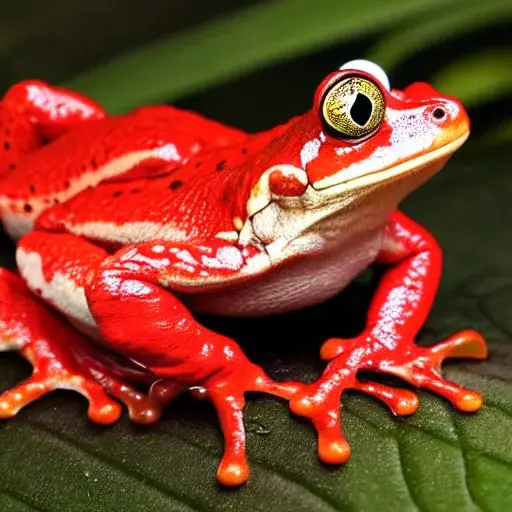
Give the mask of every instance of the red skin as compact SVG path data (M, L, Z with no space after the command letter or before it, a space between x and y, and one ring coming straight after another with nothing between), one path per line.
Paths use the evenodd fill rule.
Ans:
M150 423L160 418L160 407L123 380L124 375L136 381L148 381L148 377L135 369L121 372L116 369L115 361L91 347L90 341L49 311L42 303L34 300L34 296L20 277L4 269L0 269L0 329L3 334L7 333L14 343L13 348L20 346L19 351L35 368L33 375L15 388L2 394L0 404L0 418L7 418L13 416L25 405L58 388L65 389L75 389L85 396L89 402L88 416L92 421L102 424L110 424L118 420L122 411L118 403L108 395L115 397L127 406L132 420L141 423Z
M0 347L17 349L35 365L32 380L0 395L0 416L7 417L53 388L69 386L70 377L81 377L73 385L90 399L90 419L107 424L117 419L121 409L102 390L126 403L134 420L147 423L158 419L161 407L190 386L201 386L216 406L225 439L225 452L218 473L219 482L237 486L248 479L243 420L244 392L263 391L289 400L293 412L311 419L318 432L320 459L327 463L346 462L351 452L340 430L340 397L345 389L358 389L384 401L396 415L412 414L419 404L415 393L357 380L358 369L394 374L413 384L437 392L463 411L476 411L483 403L480 395L441 378L440 363L448 357L486 358L485 340L475 331L463 331L430 348L417 347L413 340L429 314L438 286L443 259L438 245L424 229L396 210L388 219L384 244L375 261L392 267L381 282L369 309L367 329L351 340L332 339L323 344L321 357L331 361L316 384L276 383L248 359L234 341L200 326L188 308L183 294L255 277L248 269L253 259L263 255L258 247L214 238L218 232L232 232L235 216L245 222L247 200L264 171L283 162L300 167L303 144L321 136L317 105L325 89L342 75L338 71L327 78L318 89L314 108L308 113L270 131L251 136L170 107L147 108L123 118L107 118L101 108L88 99L38 82L18 84L10 90L1 104L0 119L7 119L12 141L0 151L0 172L7 176L0 186L3 196L13 201L10 211L21 211L17 199L28 203L36 196L63 192L85 172L93 173L107 161L128 152L173 143L178 149L180 161L151 159L99 186L71 197L64 203L46 210L36 221L37 230L22 237L18 248L41 255L44 280L49 284L59 272L83 290L104 345L127 359L114 360L105 350L57 319L28 289L19 278L3 270L0 274L0 331L14 340ZM306 166L310 183L331 175L332 169L363 161L376 149L391 145L392 127L385 122L377 132L348 156L334 151L352 143L321 143L319 157ZM100 221L122 226L135 222L150 222L182 232L181 241L157 240L142 232L127 241L97 231L85 234L95 244L77 235L86 223ZM387 105L398 111L449 102L426 84L411 86L402 93L386 94ZM269 177L270 190L282 196L300 196L306 186L294 176L276 170ZM132 390L125 381L152 384L148 398ZM445 120L444 131L456 130L461 119ZM41 95L48 101L34 102L30 87ZM33 342L44 338L44 351ZM39 147L46 139L57 139L43 148ZM148 139L148 130L156 130Z

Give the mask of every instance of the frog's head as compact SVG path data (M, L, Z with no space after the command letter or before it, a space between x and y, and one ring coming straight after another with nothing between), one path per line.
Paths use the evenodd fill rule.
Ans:
M312 110L297 119L281 137L281 146L287 154L285 161L281 163L279 154L258 181L252 192L247 208L256 235L268 245L277 242L280 248L311 229L322 220L333 216L342 217L345 226L365 217L374 219L374 223L384 223L388 215L405 196L442 168L449 157L462 145L469 135L469 121L466 111L458 100L442 95L426 83L414 83L402 91L391 89L385 72L377 65L368 61L359 60L349 62L325 78L316 90Z
M430 84L414 83L402 91L390 89L389 80L381 68L369 61L352 61L325 79L316 90L313 111L323 129L327 151L319 151L318 158L312 158L306 165L308 180L315 189L320 190L350 182L357 189L363 188L372 183L384 182L394 177L407 175L430 168L454 153L469 136L469 119L459 100L439 94Z

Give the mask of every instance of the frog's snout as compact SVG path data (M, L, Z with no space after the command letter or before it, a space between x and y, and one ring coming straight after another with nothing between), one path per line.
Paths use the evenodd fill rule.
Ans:
M464 107L458 100L450 98L442 98L432 101L431 105L424 111L427 122L439 129L439 130L434 142L434 147L440 147L458 140L464 141L468 137L470 130L470 122L469 117Z
M429 107L425 109L426 121L440 128L447 139L455 139L468 134L470 129L470 121L466 110L460 101L455 98L443 95L432 86L422 82L418 82L410 85L402 91L403 97L410 101L423 101L429 97Z
M437 124L454 139L468 134L470 130L470 120L466 110L461 103L461 102L455 99L445 99L432 106L429 112L433 122Z

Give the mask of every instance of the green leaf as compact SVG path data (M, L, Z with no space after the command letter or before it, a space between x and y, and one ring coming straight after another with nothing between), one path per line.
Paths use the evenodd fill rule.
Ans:
M466 4L460 0L366 0L363 9L359 1L341 2L337 0L325 0L315 3L315 8L311 9L311 0L275 0L262 2L181 34L177 34L129 52L84 73L65 84L93 97L114 113L121 112L140 104L172 100L247 72L337 43L350 40L388 27L402 20L423 17L438 6L460 6Z
M472 54L458 60L438 73L432 79L433 85L444 93L456 95L467 106L473 106L500 97L512 94L512 51L508 48L494 49Z
M482 331L489 341L490 356L487 362L458 362L446 366L445 372L452 380L483 392L486 403L480 412L468 415L457 413L449 403L422 391L420 411L407 419L394 419L384 407L365 396L346 394L343 407L344 428L354 453L348 464L337 468L326 468L317 461L314 433L308 424L290 415L284 402L260 396L249 397L247 409L248 449L252 472L249 484L239 490L225 491L215 485L215 472L223 444L211 405L184 398L170 406L163 420L152 427L134 427L125 418L113 427L97 427L86 421L86 402L75 393L54 393L21 412L18 417L0 424L0 510L66 512L127 510L147 512L209 510L292 511L400 511L467 512L478 510L501 512L512 509L512 315L512 239L506 219L512 219L512 181L510 177L508 144L491 148L476 147L471 140L440 174L405 201L403 209L434 233L445 251L445 269L440 293L418 342L431 343L468 326ZM368 283L354 285L332 301L296 314L258 320L208 319L212 326L241 340L251 358L264 365L275 378L310 380L324 367L318 357L319 344L329 336L342 336L359 327L372 290ZM29 367L14 354L0 355L0 388L6 388L26 376ZM3 263L12 262L12 250L2 244Z
M419 18L415 22L410 20L406 26L401 26L379 40L375 47L368 52L368 58L378 63L389 72L398 66L409 57L413 58L415 54L437 44L446 44L451 40L481 28L491 26L498 21L502 22L512 18L512 3L508 0L487 0L483 2L467 3L462 10L461 5L449 6L443 6L430 14L428 19Z

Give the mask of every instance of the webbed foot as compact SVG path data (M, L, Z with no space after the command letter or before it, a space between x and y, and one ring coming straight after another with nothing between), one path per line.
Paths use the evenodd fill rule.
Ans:
M343 392L348 389L356 389L369 394L385 402L396 415L410 414L416 410L418 403L416 395L410 391L388 387L367 382L362 383L357 380L357 371L368 370L397 376L419 388L427 389L447 399L458 409L465 412L475 412L482 406L483 398L478 392L464 388L442 377L441 366L444 360L451 358L461 358L484 359L488 356L485 340L478 332L466 329L431 347L421 347L403 340L391 349L378 342L363 336L349 340L329 340L322 348L322 355L324 359L332 358L323 375L318 381L301 389L290 402L292 412L310 419L318 432L318 449L319 457L323 462L335 464L346 462L350 456L350 448L342 432L340 417L340 401Z

